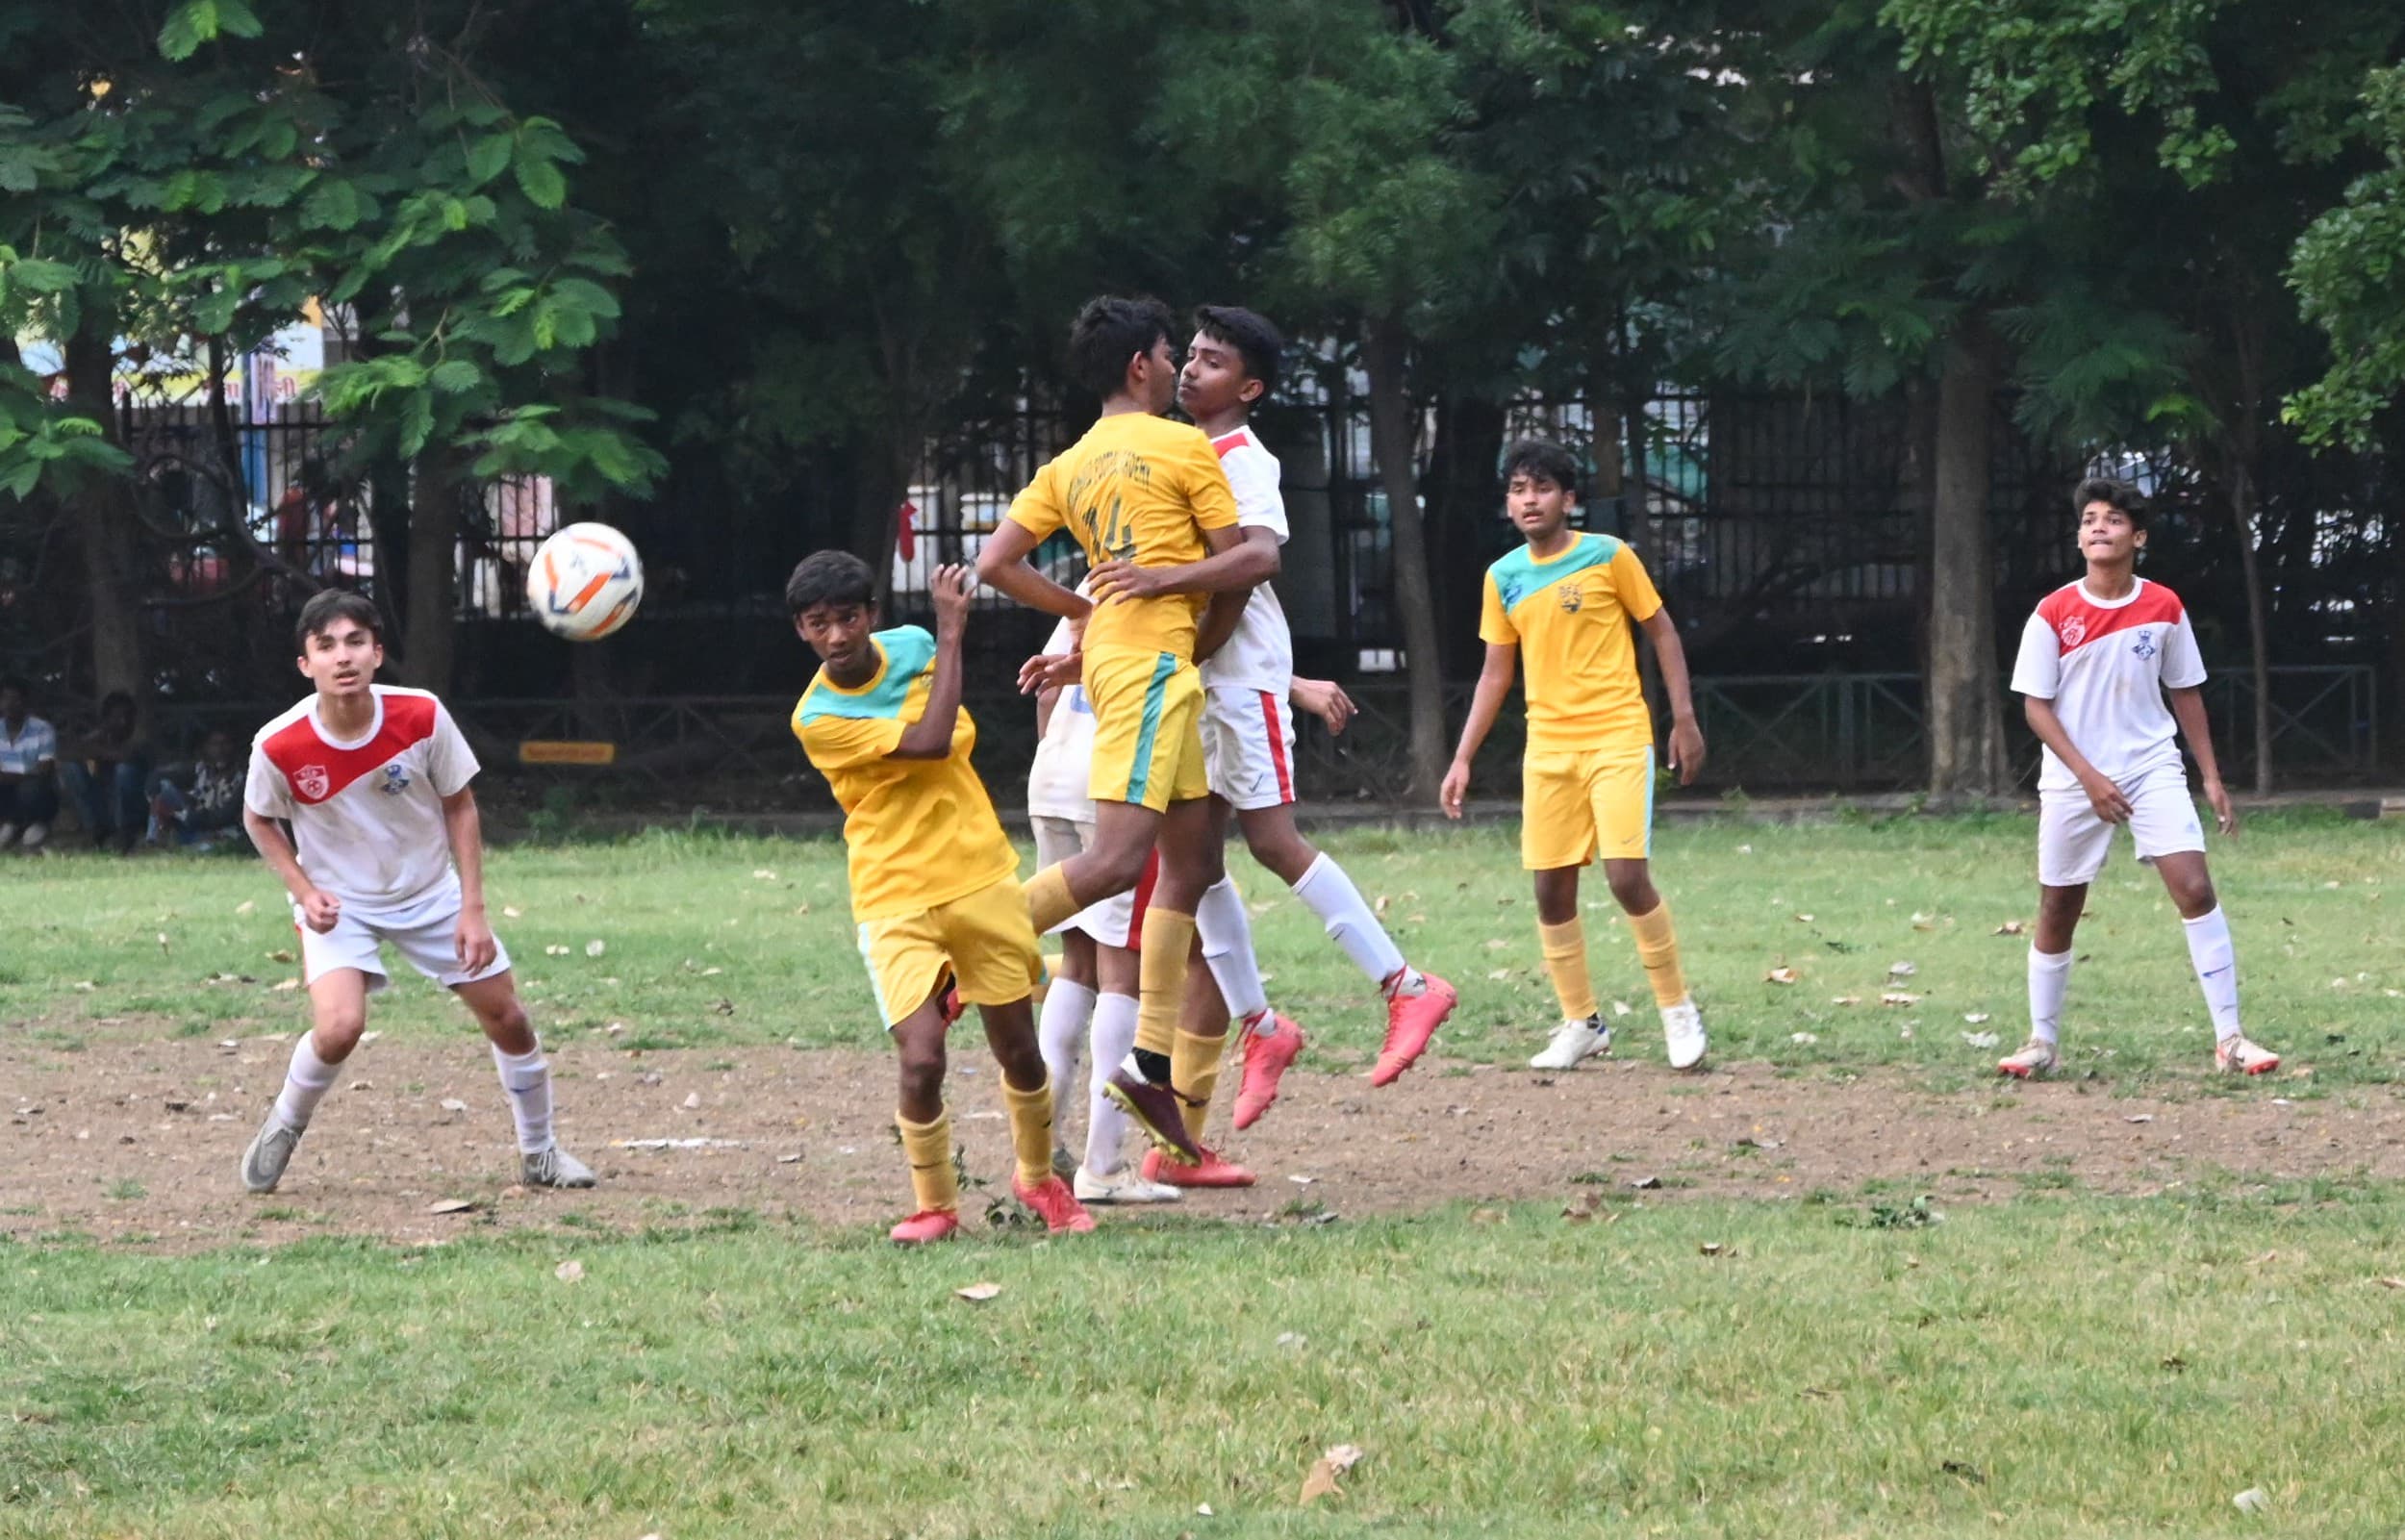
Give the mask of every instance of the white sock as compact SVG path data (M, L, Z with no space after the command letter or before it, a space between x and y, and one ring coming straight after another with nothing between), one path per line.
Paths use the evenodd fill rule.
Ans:
M552 1082L539 1041L535 1048L523 1055L512 1055L493 1044L492 1052L501 1083L510 1102L520 1153L537 1153L553 1148L555 1142L552 1130L553 1104Z
M282 1091L275 1101L275 1115L286 1127L296 1132L307 1128L316 1108L339 1076L341 1065L325 1063L316 1052L313 1033L304 1032L295 1046Z
M1330 857L1322 851L1291 890L1323 922L1326 931L1373 982L1392 997L1423 994L1426 984L1417 972L1408 968L1402 954L1348 875Z
M1250 1022L1269 1009L1265 986L1259 974L1248 915L1233 881L1224 876L1201 896L1194 917L1204 958L1232 1017Z
M1080 1052L1096 1007L1097 994L1091 986L1056 977L1047 989L1038 1024L1040 1048L1052 1084L1055 1139L1060 1139L1066 1127L1065 1116L1076 1087Z
M1102 1093L1108 1076L1101 1067L1121 1064L1132 1051L1137 1027L1138 1000L1129 995L1104 994L1098 998L1091 1017L1092 1061L1099 1072L1090 1078L1089 1118L1083 1163L1089 1171L1103 1174L1122 1168L1122 1151L1128 1129L1128 1117Z
M2058 1043L2060 1021L2074 955L2070 949L2059 954L2042 954L2033 946L2028 955L2027 976L2032 1036L2050 1045Z
M2206 915L2183 921L2191 961L2210 1012L2218 1042L2240 1035L2238 985L2233 940L2224 911L2218 905Z

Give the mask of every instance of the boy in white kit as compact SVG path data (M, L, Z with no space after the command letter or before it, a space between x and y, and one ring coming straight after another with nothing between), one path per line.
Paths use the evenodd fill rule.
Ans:
M2178 597L2162 585L2135 576L2135 559L2146 541L2143 498L2129 483L2101 477L2083 480L2072 498L2088 575L2043 599L2025 628L2011 688L2025 696L2026 720L2045 746L2040 779L2039 913L2027 967L2032 1036L2022 1048L1999 1062L2000 1073L2027 1079L2056 1068L2060 1019L2088 887L2104 864L2115 824L2129 823L2139 858L2155 866L2183 919L2191 960L2215 1024L2216 1069L2250 1075L2277 1069L2280 1056L2247 1040L2240 1029L2233 942L2207 870L2203 833L2176 742L2184 733L2223 835L2236 833L2236 819L2220 778L2199 689L2206 675L2192 627Z
M533 1186L590 1187L595 1176L552 1136L552 1083L540 1043L515 992L509 958L485 919L480 824L469 782L480 768L464 737L434 694L371 683L383 660L376 607L357 593L328 590L310 598L295 628L300 669L316 693L267 724L254 740L244 797L243 827L291 895L315 1024L296 1045L281 1094L241 1160L240 1179L254 1194L274 1190L314 1113L365 1030L367 996L389 984L378 943L389 942L420 972L457 993L487 1035L517 1127L522 1181Z

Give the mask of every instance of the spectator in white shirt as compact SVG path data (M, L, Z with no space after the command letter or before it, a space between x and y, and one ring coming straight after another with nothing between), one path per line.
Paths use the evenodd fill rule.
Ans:
M56 775L57 739L52 724L30 714L29 690L22 680L0 680L0 850L14 846L31 851L44 844L59 808Z

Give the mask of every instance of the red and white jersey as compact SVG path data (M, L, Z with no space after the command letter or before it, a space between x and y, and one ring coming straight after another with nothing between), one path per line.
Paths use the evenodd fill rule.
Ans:
M254 739L244 802L254 814L291 822L301 865L316 887L363 909L385 910L405 907L451 879L453 869L441 799L465 788L480 769L475 756L445 708L428 692L375 685L375 716L365 735L351 741L335 738L320 722L315 694L271 720Z
M1231 636L1219 651L1201 666L1205 685L1231 685L1270 693L1283 699L1292 685L1293 656L1291 630L1271 583L1255 586ZM1248 426L1215 438L1212 443L1236 498L1239 529L1261 528L1271 530L1281 546L1290 534L1282 500L1279 464Z
M2052 701L2072 744L2104 776L2125 786L2141 773L2181 765L2174 720L2163 693L2167 688L2193 688L2207 677L2194 634L2179 597L2163 585L2140 578L2127 596L2114 602L2095 598L2077 581L2043 598L2026 625L2010 687L2017 694ZM2051 750L2045 751L2040 792L2075 790L2079 782Z

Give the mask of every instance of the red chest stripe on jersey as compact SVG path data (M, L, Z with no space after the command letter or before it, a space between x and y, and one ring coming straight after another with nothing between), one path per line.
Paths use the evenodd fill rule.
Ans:
M2057 591L2039 604L2038 614L2055 633L2064 655L2116 632L2151 623L2178 623L2185 611L2176 594L2160 584L2149 582L2129 601L2117 607L2102 607L2086 598L2077 583Z
M1248 445L1252 442L1248 430L1238 429L1211 441L1214 451L1224 459L1231 450Z
M372 773L413 746L433 736L436 703L430 696L392 694L383 698L383 718L378 732L363 745L346 748L330 745L318 733L313 716L304 715L267 739L263 746L270 762L285 776L297 802L314 805L330 799L362 776Z

